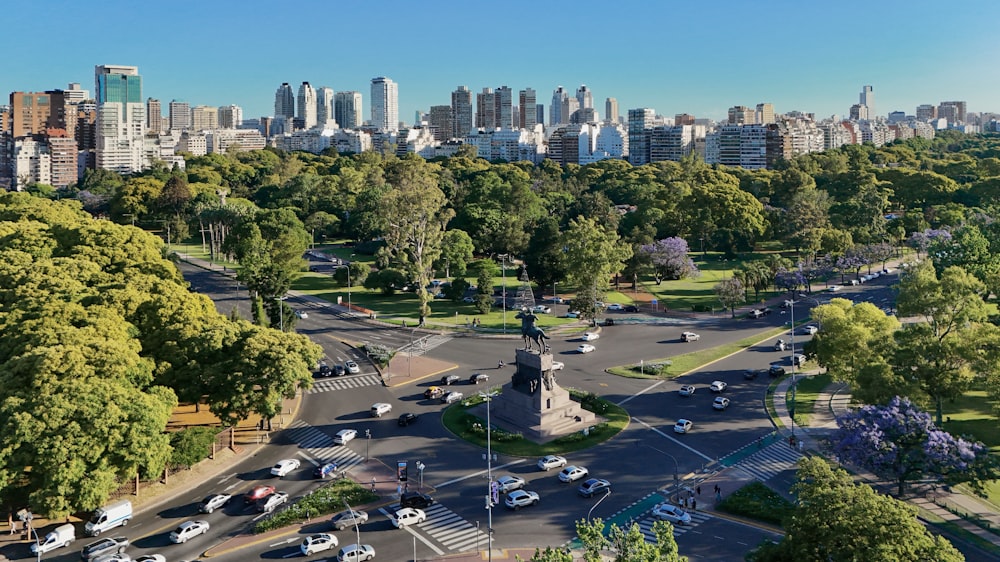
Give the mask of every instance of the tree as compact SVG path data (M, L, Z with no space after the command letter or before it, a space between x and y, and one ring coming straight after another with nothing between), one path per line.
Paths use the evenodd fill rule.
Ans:
M468 264L473 260L473 253L474 247L471 239L468 234L461 230L453 229L445 232L441 246L441 255L434 267L439 271L444 270L445 277L462 276L466 274Z
M595 303L600 298L599 294L608 287L610 278L621 270L623 265L632 255L632 247L622 242L614 231L609 231L594 219L581 217L570 221L569 229L562 235L563 261L567 269L568 280L577 286L578 292L586 290ZM588 318L593 321L595 315Z
M834 450L842 459L871 471L896 483L898 496L904 496L907 483L925 477L937 478L951 484L966 483L977 489L981 489L985 481L998 477L996 463L989 455L987 448L981 443L957 438L935 426L930 415L919 410L909 399L895 397L885 406L869 405L836 417L838 428L831 439Z
M824 328L812 338L809 349L834 380L847 382L854 386L862 368L878 363L887 364L893 348L893 335L901 325L895 317L888 316L874 305L866 302L855 304L848 299L834 298L830 302L813 308L811 317Z
M481 267L478 274L476 293L474 305L478 313L483 314L488 314L492 308L493 302L493 276L491 271L485 267Z
M596 518L591 520L582 519L577 521L575 525L576 529L577 535L581 542L584 550L584 562L603 562L602 552L610 547L610 543L604 534L605 522L600 518Z
M692 259L688 256L689 250L687 242L683 239L678 237L672 237L641 246L639 251L646 255L648 260L652 267L656 284L660 285L664 279L673 280L681 279L685 277L696 277L699 273L698 269Z
M774 279L774 275L765 262L761 261L751 261L742 263L738 269L746 289L753 289L755 302L760 300L760 292L765 290L773 284Z
M745 291L743 282L736 276L723 280L714 287L714 291L720 302L722 303L723 307L731 310L731 316L735 319L735 308L739 305L745 302Z
M917 519L915 508L891 497L880 495L867 484L855 484L853 478L844 470L834 469L821 457L808 457L800 460L796 483L792 489L798 500L794 513L785 528L787 532L780 543L763 545L746 556L748 562L793 562L803 560L819 560L833 562L873 561L888 562L905 562L916 560L943 562L960 562L965 558L944 538L930 533Z
M408 280L406 272L397 268L384 268L377 271L370 273L363 282L363 286L368 289L376 289L381 291L385 295L391 295L405 286Z
M551 547L547 547L543 550L536 547L535 553L529 561L530 562L574 562L574 558L571 552L567 549L554 549ZM522 560L519 556L515 556L518 561Z

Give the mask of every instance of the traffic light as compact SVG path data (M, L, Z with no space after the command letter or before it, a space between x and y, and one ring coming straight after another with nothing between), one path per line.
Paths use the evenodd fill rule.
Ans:
M398 481L402 482L406 482L408 478L407 475L407 461L397 461L397 477Z

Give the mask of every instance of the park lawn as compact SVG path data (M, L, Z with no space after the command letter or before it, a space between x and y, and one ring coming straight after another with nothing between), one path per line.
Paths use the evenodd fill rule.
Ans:
M832 378L828 373L819 375L799 376L797 384L794 421L800 426L809 427L810 418L820 394L832 382ZM792 410L792 395L789 391L786 395L786 404L790 413Z
M954 435L972 435L975 439L984 443L994 455L1000 453L1000 426L985 389L978 388L967 392L953 402L945 402L943 409L945 420L943 425L945 430Z

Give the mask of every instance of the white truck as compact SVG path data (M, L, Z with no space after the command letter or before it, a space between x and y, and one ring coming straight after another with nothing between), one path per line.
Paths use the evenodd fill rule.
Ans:
M68 545L75 540L75 527L71 524L63 524L47 534L44 539L30 546L32 554L37 556Z
M85 528L86 535L98 537L102 532L115 527L127 525L133 514L132 503L128 500L119 500L97 510L91 520L86 523Z

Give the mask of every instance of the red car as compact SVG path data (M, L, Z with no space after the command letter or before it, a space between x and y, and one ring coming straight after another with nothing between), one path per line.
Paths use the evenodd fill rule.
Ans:
M245 495L244 500L246 504L254 503L275 493L276 489L272 486L262 485L254 488Z

